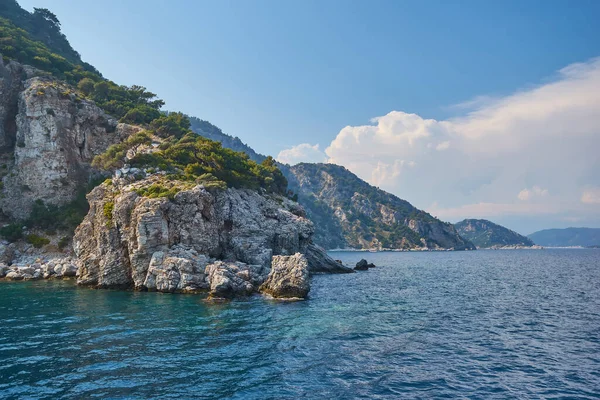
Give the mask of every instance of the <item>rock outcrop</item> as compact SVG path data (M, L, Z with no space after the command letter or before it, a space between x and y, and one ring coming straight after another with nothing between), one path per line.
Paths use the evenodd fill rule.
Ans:
M179 192L173 197L148 198L138 194L141 188L164 181L164 176L157 174L132 183L126 176L98 186L88 196L90 211L75 233L74 248L80 262L78 282L83 285L102 288L117 287L168 292L185 292L209 289L214 297L229 297L257 292L269 275L273 261L278 256L289 256L298 253L307 254L307 266L319 271L332 263L327 272L352 272L338 264L312 244L313 226L295 202L280 196L262 194L248 189L206 190L203 186L179 182Z
M79 190L85 187L89 180L91 172L90 164L94 156L103 152L108 146L121 141L139 128L118 123L93 103L80 97L69 85L44 76L42 72L13 62L0 66L0 149L4 167L2 171L2 195L0 207L4 213L14 219L26 219L34 202L39 199L48 204L63 205L73 200Z
M310 290L308 260L301 254L297 253L293 256L274 256L272 261L271 270L267 279L262 285L260 289L274 297L279 298L305 298Z
M354 268L356 270L364 271L370 269L370 268L374 268L376 267L373 263L369 263L364 259L362 259L358 262L357 262Z

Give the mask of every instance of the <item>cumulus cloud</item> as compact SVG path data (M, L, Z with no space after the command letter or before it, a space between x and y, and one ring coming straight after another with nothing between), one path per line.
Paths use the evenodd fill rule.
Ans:
M527 188L520 191L517 196L519 200L526 201L536 197L543 197L548 195L548 190L542 188L538 186L534 186L530 189L527 189Z
M319 144L312 145L307 143L303 143L288 149L282 150L276 158L279 162L292 165L302 162L311 162L318 163L326 161L326 155L319 148Z
M468 217L503 215L554 214L567 209L574 213L587 212L599 217L598 207L581 208L587 205L600 203L600 195L597 189L598 151L600 143L600 58L568 66L557 73L553 81L500 98L479 97L456 108L466 113L444 120L435 120L397 110L372 119L370 124L344 127L325 150L329 162L343 165L364 179L443 217L453 219ZM435 201L437 208L430 208Z
M600 204L600 187L591 187L584 189L583 193L581 197L581 202L585 204Z

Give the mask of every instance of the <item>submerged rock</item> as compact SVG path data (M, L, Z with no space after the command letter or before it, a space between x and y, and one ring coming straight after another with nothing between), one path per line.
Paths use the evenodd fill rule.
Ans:
M271 270L267 279L260 288L261 291L277 298L305 298L310 290L309 275L309 269L306 257L299 253L291 256L274 256L272 261Z

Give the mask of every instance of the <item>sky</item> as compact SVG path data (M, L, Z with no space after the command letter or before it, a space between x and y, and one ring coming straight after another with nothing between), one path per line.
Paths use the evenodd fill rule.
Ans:
M62 23L62 30L84 59L118 84L142 84L166 101L166 109L180 111L205 119L244 141L260 153L273 155L283 162L330 162L341 164L364 179L447 221L456 222L464 218L487 218L526 235L540 229L574 226L600 227L600 58L600 0L560 1L430 1L238 0L234 1L82 0L19 0L23 8L44 7L54 12Z

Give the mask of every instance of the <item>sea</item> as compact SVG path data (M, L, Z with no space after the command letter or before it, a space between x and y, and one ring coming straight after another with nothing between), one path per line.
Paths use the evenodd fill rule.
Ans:
M547 249L543 250L485 250L461 252L335 252L330 255L352 266L363 257L378 267L352 274L313 276L309 299L302 301L278 301L258 296L224 302L211 302L201 295L167 294L88 289L78 287L71 281L0 282L0 399L74 399L91 398L128 399L388 399L466 398L471 399L591 399L600 397L600 249Z

